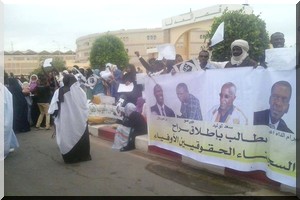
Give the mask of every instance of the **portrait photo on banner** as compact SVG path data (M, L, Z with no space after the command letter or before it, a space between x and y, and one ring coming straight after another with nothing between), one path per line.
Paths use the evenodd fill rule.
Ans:
M182 85L186 85L188 95L199 101L200 109L200 116L196 116L193 119L210 122L219 122L238 125L270 125L266 122L258 122L262 120L256 118L254 123L254 114L259 115L258 111L266 111L260 115L269 115L267 110L271 110L271 114L281 119L276 123L279 131L283 122L288 129L285 128L280 131L296 133L296 115L295 111L296 106L295 97L295 74L293 70L281 71L271 71L264 69L253 69L251 66L237 69L214 69L203 71L180 73L173 75L169 74L150 78L146 87L148 99L149 113L161 115L162 111L157 102L161 98L164 104L163 111L164 115L170 117L184 118L184 113L182 113L182 102L178 94L177 86ZM284 81L288 82L292 90L284 108L280 104L271 102L271 89L274 83L280 81ZM157 83L160 87L155 86ZM275 93L272 98L274 102L274 97ZM195 105L194 109L198 109ZM289 95L288 91L286 95Z
M256 96L254 107L254 111L253 116L254 120L253 125L270 125L269 120L269 116L273 116L273 118L277 119L275 125L277 130L288 132L296 133L296 70L291 70L271 71L263 69L264 70L255 70L255 75L253 79L256 84L254 84L254 91L253 95Z
M186 87L188 91L187 93L192 95L199 100L200 108L201 110L201 101L199 98L201 95L202 88L204 80L203 76L204 72L198 71L200 72L188 73L178 73L174 75L168 74L154 77L147 79L145 88L147 95L147 106L149 106L149 113L161 115L161 109L158 103L159 99L163 99L163 103L167 110L171 109L174 113L175 117L179 118L182 116L181 109L181 105L182 103L177 94L177 89L179 92L181 86ZM172 117L171 113L169 117ZM161 87L156 86L157 84Z
M202 101L203 103L204 120L210 122L220 122L229 124L242 125L252 125L253 105L253 101L252 88L253 82L251 82L252 72L253 71L252 67L244 67L246 68L234 69L212 69L206 71L205 88L202 95L204 97Z
M286 70L276 71L263 68L243 67L242 68L214 69L203 71L177 73L174 75L168 74L152 77L147 77L145 84L149 144L164 148L189 157L197 161L230 168L240 171L247 171L260 170L265 171L267 176L271 179L291 186L295 186L295 177L296 161L295 155L296 141L296 100L295 96L296 84L295 70ZM282 151L281 146L289 147Z

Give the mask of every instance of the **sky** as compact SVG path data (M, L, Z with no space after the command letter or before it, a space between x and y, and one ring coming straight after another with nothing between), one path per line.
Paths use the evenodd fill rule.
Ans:
M2 0L4 11L4 51L14 51L18 50L23 51L30 49L37 52L45 50L52 52L58 50L65 52L69 50L76 51L76 39L86 35L124 29L161 28L163 19L189 12L191 10L197 10L219 4L227 4L236 3L240 4L247 3L252 7L256 15L260 14L260 18L266 22L266 27L269 34L279 31L285 33L286 46L292 46L296 44L296 0L285 0L284 3L269 3L265 1L246 0L242 1L229 1L211 0L207 3L193 0L169 1L160 2L159 0L144 1L132 0L123 1L111 0L108 2L88 0L80 1L53 0L49 1L30 0Z

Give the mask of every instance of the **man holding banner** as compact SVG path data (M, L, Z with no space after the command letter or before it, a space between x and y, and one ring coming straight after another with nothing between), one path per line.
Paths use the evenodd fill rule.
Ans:
M247 67L251 66L254 68L256 68L258 64L257 63L256 61L250 58L248 53L249 49L249 45L247 41L240 39L236 40L231 43L231 48L232 56L230 62L228 62L225 66L225 68L240 67Z

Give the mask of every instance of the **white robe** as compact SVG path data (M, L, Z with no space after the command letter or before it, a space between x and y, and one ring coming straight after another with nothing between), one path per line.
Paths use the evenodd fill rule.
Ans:
M69 152L78 142L84 133L86 129L88 117L88 103L86 95L84 91L80 87L78 82L71 86L69 91L64 94L64 102L61 102L60 109L58 116L55 118L54 122L56 126L56 138L61 154L65 154ZM53 114L58 108L58 103L59 89L57 89L54 94L52 99L50 105L48 112L49 114Z
M238 108L235 105L233 111L233 112L227 116L227 117L224 123L233 124L249 125L248 124L248 120L244 113ZM218 119L220 116L218 112L218 109L220 105L217 105L210 109L205 120L208 121L214 122L218 122Z
M16 136L13 130L13 102L12 95L6 87L1 83L0 84L1 92L1 96L4 96L4 141L4 158L6 158L11 148L18 148L19 146L19 144Z

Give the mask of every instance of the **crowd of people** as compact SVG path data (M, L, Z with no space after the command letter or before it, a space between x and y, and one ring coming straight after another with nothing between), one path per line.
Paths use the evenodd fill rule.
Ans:
M134 139L136 135L147 134L147 125L145 103L142 93L144 88L142 84L137 84L137 73L141 72L140 67L136 68L132 63L125 66L123 72L116 64L107 63L104 70L98 69L85 69L75 65L72 70L65 70L59 73L55 69L47 73L42 66L44 73L38 75L32 74L28 80L23 76L18 78L11 74L5 76L5 85L12 95L13 103L13 119L12 128L15 133L29 132L32 127L49 130L54 127L59 147L65 163L71 163L91 160L88 133L87 117L88 111L87 102L98 94L110 96L115 98L115 104L124 108L123 113L124 119L121 124L132 128L128 145L119 150L124 151L130 150L135 148ZM251 66L255 68L259 65L266 68L267 64L264 60L256 61L249 57L248 52L250 48L248 42L241 39L232 42L231 47L232 56L228 62L219 62L209 61L210 53L206 50L200 50L198 58L199 68L195 70L206 70L218 68L227 68ZM247 125L247 120L233 104L235 96L235 87L233 83L228 83L222 86L220 96L220 105L217 105L211 112L211 118L217 119L221 122L228 122L228 111L232 116L233 112L239 119L243 119L242 123ZM182 115L176 117L202 120L202 116L199 101L194 95L189 93L188 86L184 83L179 83L176 88L177 96L181 102L181 106L180 110ZM176 74L174 69L184 62L182 55L176 54L175 60L158 60L151 58L147 61L136 51L136 55L149 76L152 76L169 73ZM175 117L175 113L168 106L164 105L164 99L162 87L157 84L154 88L154 95L156 99L156 105L151 107L151 112L160 115ZM284 34L276 32L271 37L271 43L275 49L284 47ZM129 85L133 85L133 90L124 92L118 90L120 84ZM72 126L66 125L63 121L70 121ZM188 104L185 102L193 102ZM229 107L234 109L229 110Z

